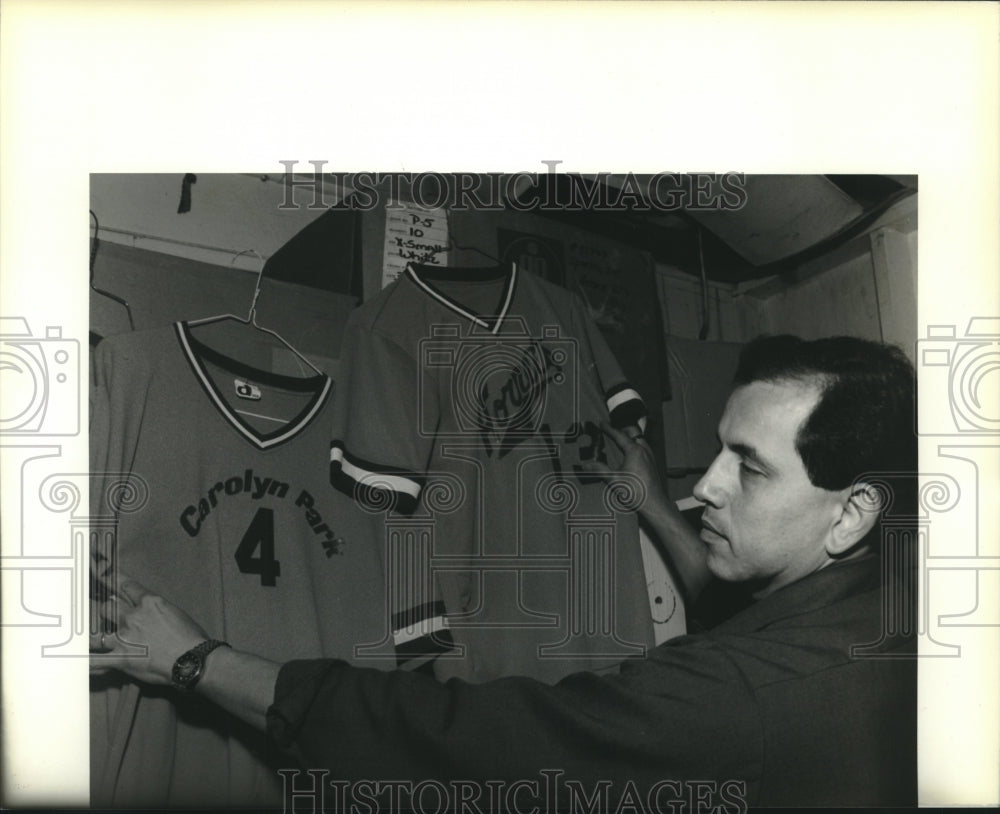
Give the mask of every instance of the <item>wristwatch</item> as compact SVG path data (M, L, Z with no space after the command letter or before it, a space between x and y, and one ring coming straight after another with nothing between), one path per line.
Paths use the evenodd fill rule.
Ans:
M227 642L214 639L209 639L189 650L177 658L172 668L171 679L171 685L178 690L191 692L203 674L206 656L220 646L230 646Z

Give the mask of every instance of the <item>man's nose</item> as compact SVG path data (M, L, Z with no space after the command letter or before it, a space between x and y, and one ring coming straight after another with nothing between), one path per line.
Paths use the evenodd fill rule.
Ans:
M721 455L718 455L705 473L694 486L693 494L698 500L717 508L721 506L724 499L724 490L721 485L720 468L720 461Z

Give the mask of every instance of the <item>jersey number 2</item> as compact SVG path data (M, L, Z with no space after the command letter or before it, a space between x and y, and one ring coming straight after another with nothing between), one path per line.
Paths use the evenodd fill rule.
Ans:
M280 573L280 562L275 558L274 541L274 513L272 509L260 508L249 525L235 553L235 559L241 572L260 575L261 586L276 587L276 580ZM259 556L254 555L259 549Z

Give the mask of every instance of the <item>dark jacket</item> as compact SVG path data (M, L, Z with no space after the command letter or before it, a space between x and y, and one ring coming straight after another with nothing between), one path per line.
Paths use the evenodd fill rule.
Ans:
M913 805L916 800L916 669L912 636L885 636L883 580L877 555L832 565L757 602L709 632L670 640L639 660L624 662L617 675L575 674L552 686L519 677L472 685L454 679L443 685L421 675L363 670L330 660L289 662L280 670L268 730L279 745L290 749L308 766L329 768L332 777L349 781L384 779L453 781L534 781L533 790L544 797L554 776L561 785L558 806L589 800L614 810L634 792L642 803L638 810L670 811L670 802L707 811L708 801L764 806L823 805ZM876 656L858 657L851 648L879 643Z

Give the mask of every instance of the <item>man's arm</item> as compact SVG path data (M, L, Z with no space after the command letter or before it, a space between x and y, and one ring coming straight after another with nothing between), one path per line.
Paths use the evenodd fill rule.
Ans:
M686 600L692 604L713 578L706 565L706 546L695 531L670 499L658 495L658 499L648 500L639 511L658 548L665 552L682 584Z
M602 784L610 784L618 795L629 781L645 791L664 780L745 778L755 776L760 740L759 715L749 686L725 654L713 647L658 648L650 658L624 666L621 675L574 674L551 686L524 677L509 677L476 685L455 679L443 684L421 675L354 668L341 661L293 661L282 666L268 718L270 736L280 747L293 751L305 766L326 768L345 781L375 778L487 781L540 781L546 769L581 783L589 795Z
M102 634L92 639L91 671L99 673L116 668L143 682L158 685L170 685L173 665L178 657L207 639L207 633L184 612L161 597L152 594L135 581L124 578L113 600L106 603L102 614L117 626L116 634ZM218 647L206 656L202 674L193 690L261 731L266 728L266 712L272 702L280 665L252 654L236 651L228 647Z
M517 676L476 685L454 679L444 684L422 675L357 668L336 660L295 661L282 665L223 647L210 652L195 691L260 729L264 727L279 746L294 752L304 766L330 770L343 780L390 779L471 781L483 789L488 781L541 783L547 770L578 782L589 797L605 783L622 790L628 782L649 790L665 781L709 775L714 778L752 777L758 760L759 722L752 690L723 650L708 643L658 648L645 659L624 663L620 675L575 674L553 686ZM93 657L100 668L117 668L142 681L166 686L175 658L207 638L206 632L172 604L127 581L118 615L121 640L106 638L104 655Z
M227 711L261 731L266 729L266 714L274 696L274 690L281 665L263 658L225 647L220 647L210 653L205 661L205 672L194 690Z
M680 578L688 602L693 602L712 578L706 563L707 550L705 545L668 496L659 479L652 451L643 435L634 427L622 431L605 424L602 430L620 448L624 457L622 465L623 470L636 476L646 487L645 498L638 511L658 545L665 552ZM600 471L599 465L591 465L595 470Z

